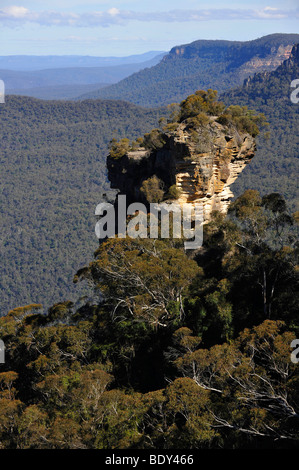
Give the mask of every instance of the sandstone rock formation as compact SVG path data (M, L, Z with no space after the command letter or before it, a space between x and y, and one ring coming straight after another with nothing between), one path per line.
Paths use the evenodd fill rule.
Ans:
M235 126L219 124L216 117L210 117L208 124L200 126L195 129L185 122L178 124L176 130L163 133L163 143L160 148L150 149L141 148L132 152L128 152L123 157L116 159L109 155L107 159L108 175L112 188L117 189L127 196L127 203L138 201L146 203L155 202L146 197L142 189L143 183L156 175L164 189L164 194L167 199L167 190L175 185L177 192L177 202L181 204L186 203L202 203L204 210L204 220L209 220L212 210L218 210L226 214L232 194L230 187L240 173L253 157L256 147L254 138L249 134L238 131Z
M253 74L265 71L269 72L274 70L286 60L290 57L293 45L289 44L290 45L280 45L277 49L275 48L272 49L270 54L269 54L264 57L254 57L240 67L240 77L244 79Z

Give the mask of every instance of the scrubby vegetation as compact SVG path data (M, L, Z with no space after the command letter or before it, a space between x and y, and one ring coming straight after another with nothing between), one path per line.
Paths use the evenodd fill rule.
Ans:
M181 194L181 190L174 184L175 185L171 185L168 190L166 196L167 199L177 199L179 198Z
M158 203L162 201L164 197L165 194L163 181L159 179L156 175L153 175L153 176L143 181L141 188L140 188L146 199L149 203Z
M192 259L184 253L181 240L109 239L100 245L92 262L76 274L75 281L90 282L95 292L94 299L77 306L68 301L53 305L46 313L38 304L12 310L0 320L0 336L6 345L6 361L0 372L0 440L2 449L58 448L71 449L98 449L299 448L298 398L298 365L290 361L291 342L298 334L297 309L298 304L297 255L295 220L288 212L284 199L278 193L261 197L257 191L247 191L232 205L229 218L216 213L205 229L204 246Z
M177 130L179 124L184 123L191 136L191 140L199 145L203 146L203 152L212 150L211 142L206 142L208 133L206 129L211 121L210 117L216 117L218 122L227 127L235 127L239 132L248 133L254 137L258 135L260 129L268 125L264 114L249 110L247 106L230 106L226 107L225 104L217 99L218 92L209 88L207 91L203 90L198 90L180 103L173 103L168 106L168 117L163 117L159 120L160 124L160 129L156 128L152 130L136 140L131 142L126 138L122 138L119 142L114 139L110 142L110 156L116 160L124 156L129 152L141 147L151 150L156 150L163 147L166 142L166 135L170 135Z

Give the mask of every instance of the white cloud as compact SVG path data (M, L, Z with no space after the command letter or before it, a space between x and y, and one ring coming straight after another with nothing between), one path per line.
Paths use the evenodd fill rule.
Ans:
M10 7L5 7L2 11L4 15L7 15L7 17L18 18L24 18L29 12L30 11L26 8L21 6L8 6ZM1 13L1 9L0 11Z
M7 26L20 25L29 22L45 25L84 27L94 27L98 26L107 27L114 24L119 24L124 25L131 21L146 22L158 22L162 23L177 22L196 22L218 20L267 20L292 19L299 18L299 10L282 10L268 6L260 10L248 9L230 9L226 8L222 9L186 10L179 10L146 12L127 10L122 10L112 7L106 11L101 11L89 12L77 14L68 12L64 13L59 11L31 11L22 6L12 6L0 9L0 22Z
M90 37L74 35L70 35L64 38L58 39L56 40L58 41L69 42L74 43L72 42L79 43L92 43L100 40L99 39L98 37Z
M257 12L258 16L259 17L263 19L280 19L287 18L288 16L288 12L282 11L277 8L275 8L267 6L264 9L260 10Z
M109 9L108 12L110 15L114 16L119 14L120 13L120 9L119 11L118 9L113 7L114 8Z

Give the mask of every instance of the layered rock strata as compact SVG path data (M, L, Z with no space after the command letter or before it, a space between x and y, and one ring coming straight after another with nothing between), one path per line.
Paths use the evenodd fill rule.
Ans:
M163 145L159 148L150 150L143 148L130 152L118 159L108 156L107 160L108 176L111 183L111 187L126 195L128 204L137 201L148 203L153 202L145 197L142 186L145 181L156 175L164 188L166 196L168 188L175 185L177 194L177 202L181 204L188 203L203 203L204 219L209 220L212 211L217 210L225 214L228 208L230 200L233 196L230 187L238 176L253 157L256 149L255 141L253 137L247 133L240 132L232 125L221 125L216 118L211 117L209 123L198 127L196 129L185 123L178 124L174 131L163 134Z

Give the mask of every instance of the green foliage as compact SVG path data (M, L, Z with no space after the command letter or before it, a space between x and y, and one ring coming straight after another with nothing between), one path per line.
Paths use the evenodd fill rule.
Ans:
M242 107L237 105L235 106L231 105L221 114L217 120L220 123L224 125L234 124L239 131L247 133L255 137L259 134L259 127L269 125L266 121L264 114L255 114L254 111L248 110L247 106Z
M117 159L118 159L124 156L131 148L130 144L130 140L127 138L121 138L119 142L115 139L112 139L110 143L109 150L109 154L112 158Z
M82 296L91 294L87 287L73 286L72 279L75 272L84 265L91 252L96 250L98 241L94 234L94 211L104 192L110 194L106 165L109 142L113 139L129 138L134 139L156 127L162 114L161 110L145 110L129 104L114 101L48 102L29 98L8 96L5 105L0 108L1 128L1 146L0 159L2 176L0 185L1 197L0 205L1 215L0 237L1 241L1 279L0 283L1 303L0 316L16 306L33 303L43 303L45 310L51 305L66 299L74 300Z
M262 197L255 191L248 191L233 204L230 219L214 212L212 220L205 228L205 244L193 260L172 240L110 239L100 245L92 262L78 273L77 280L88 280L99 294L98 300L77 306L69 302L52 305L47 314L40 313L40 305L30 305L14 309L0 319L0 336L6 345L6 361L0 375L0 440L2 449L136 449L298 448L298 366L290 360L290 345L295 337L298 299L298 284L295 278L296 250L290 245L280 229L287 221L281 217L288 209L281 195L273 194ZM263 308L260 272L266 269L268 295L273 291L271 313ZM280 235L280 246L274 246L265 234L275 229Z
M110 141L109 148L109 156L114 159L117 160L121 158L131 151L135 151L144 146L145 145L143 137L139 137L135 140L131 141L127 138L123 138L118 141L114 138Z
M159 179L156 175L153 175L153 176L143 181L143 182L140 189L141 191L144 195L148 203L158 203L162 201L164 197L164 185L163 181Z
M126 241L122 239L109 240L102 244L96 254L96 260L82 276L92 280L93 284L105 294L111 306L115 316L133 321L142 321L154 326L161 325L165 326L180 317L183 311L183 294L191 280L199 272L196 263L189 260L181 250L170 247L168 243L162 240Z
M202 90L198 90L180 103L180 114L179 118L180 122L184 121L185 119L190 118L197 117L198 122L201 124L209 121L204 118L204 114L214 116L218 116L224 109L224 104L217 101L217 91L210 89L206 91Z
M181 190L174 184L175 185L170 186L168 190L166 195L166 199L177 199L179 198L181 194Z
M150 149L157 149L162 148L165 143L165 141L163 137L163 133L158 129L153 129L150 133L146 133L143 138L143 144L145 148Z
M241 106L233 105L226 107L224 103L217 100L218 91L209 89L207 91L203 90L198 90L181 102L177 111L170 114L170 123L163 128L164 131L170 130L171 131L176 128L176 122L185 122L190 130L193 142L200 144L202 142L203 148L202 152L210 150L210 142L203 142L208 139L203 135L210 121L211 116L217 117L217 122L228 127L233 126L243 133L248 133L254 137L258 135L260 127L264 127L268 125L264 114L249 110L247 106ZM155 130L156 136L158 130ZM162 135L160 131L160 140Z
M193 128L198 128L203 127L208 125L210 121L209 117L206 113L202 112L200 112L196 115L192 117L188 118L187 117L187 122L190 127Z

